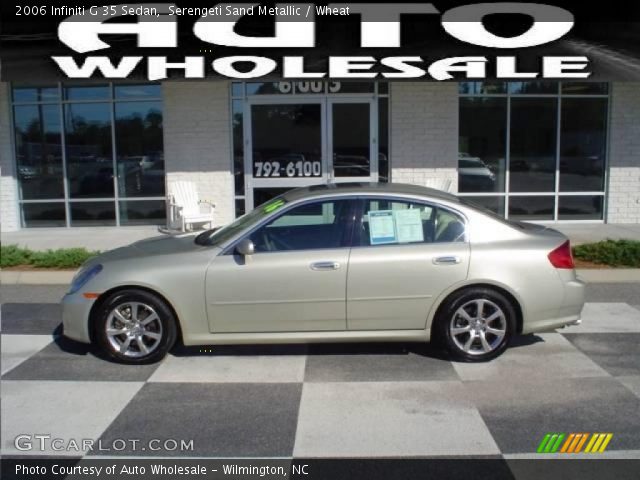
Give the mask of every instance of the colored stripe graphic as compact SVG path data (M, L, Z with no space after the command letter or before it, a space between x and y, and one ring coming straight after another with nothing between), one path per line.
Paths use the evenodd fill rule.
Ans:
M543 438L537 449L537 453L559 453L576 454L582 452L585 445L584 453L604 453L613 436L613 433L571 433L567 434L563 433L547 433Z
M582 436L580 441L576 447L575 451L572 453L579 453L581 450L586 441L589 436L589 433L582 433L581 436Z
M546 434L541 442L538 447L537 452L538 453L543 453L546 445L548 442L551 436L551 434L547 433L549 434Z

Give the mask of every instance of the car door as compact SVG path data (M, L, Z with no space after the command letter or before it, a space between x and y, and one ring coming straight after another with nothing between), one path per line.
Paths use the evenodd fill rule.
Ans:
M206 284L207 310L211 332L275 332L340 331L346 329L346 278L351 239L354 201L346 199L322 199L292 206L245 236L254 244L255 254L243 258L232 250L216 257L207 271Z
M347 321L349 330L425 329L427 315L433 303L440 293L450 286L466 279L469 265L469 245L465 237L465 220L461 215L445 207L417 201L392 198L363 198L355 221L354 234L354 246L351 251L347 284Z

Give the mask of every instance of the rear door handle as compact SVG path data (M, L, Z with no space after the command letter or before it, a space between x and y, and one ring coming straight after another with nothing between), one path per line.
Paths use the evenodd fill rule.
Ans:
M441 257L437 257L433 259L433 263L436 265L452 265L461 263L461 258L457 256L443 256Z
M310 266L311 269L315 271L319 271L336 270L340 268L340 263L336 262L328 261L323 261L325 262L320 262L312 263Z

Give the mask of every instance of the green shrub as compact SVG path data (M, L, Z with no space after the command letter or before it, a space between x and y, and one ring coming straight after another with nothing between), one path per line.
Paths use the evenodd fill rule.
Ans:
M640 241L632 240L607 240L600 242L575 246L573 250L574 257L581 260L613 266L626 267L633 267L640 268Z
M31 252L29 250L21 248L15 245L10 245L8 246L0 246L0 267L8 267L12 266L29 264L29 260Z
M1 246L1 267L22 266L29 265L38 268L48 268L69 269L76 268L83 264L86 260L100 253L96 251L88 251L83 248L75 248L41 251L33 251L13 245Z

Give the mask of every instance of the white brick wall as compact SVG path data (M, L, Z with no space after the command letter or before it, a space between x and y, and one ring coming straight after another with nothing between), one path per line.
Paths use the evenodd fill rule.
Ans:
M427 185L429 179L440 178L449 178L452 182L452 191L457 191L458 125L458 87L456 83L404 82L391 83L391 149L392 181L397 182Z
M218 226L229 222L234 218L233 182L231 165L229 83L222 81L204 81L200 82L167 82L163 84L165 166L168 183L177 180L190 180L197 182L200 198L216 203L215 221Z
M18 230L20 225L18 213L17 196L17 187L14 156L12 149L10 121L10 105L8 84L4 82L0 82L0 229L5 232Z
M618 82L612 84L610 132L609 175L609 189L607 215L607 222L612 223L640 223L640 82Z

